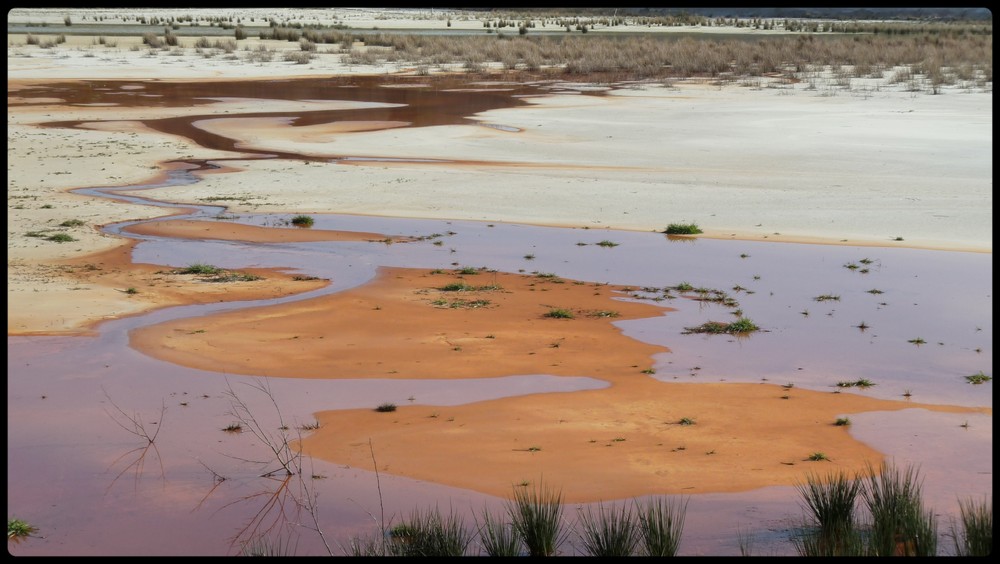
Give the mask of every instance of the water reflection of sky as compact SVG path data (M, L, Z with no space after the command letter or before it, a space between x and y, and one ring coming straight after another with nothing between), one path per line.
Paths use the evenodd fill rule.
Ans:
M764 331L741 339L723 335L683 334L687 326L735 319L727 308L679 297L659 303L678 309L661 316L617 323L628 336L671 348L655 358L656 378L666 382L769 382L832 392L840 381L872 380L874 388L842 390L892 400L910 392L915 402L992 407L992 382L972 386L964 377L982 371L992 376L992 254L905 249L708 240L673 240L662 234L472 222L315 214L315 228L440 237L409 243L326 242L271 244L145 238L134 250L134 261L176 267L206 262L226 268L275 267L332 280L330 288L283 300L298 300L363 284L382 266L424 268L485 267L507 272L543 272L581 281L661 288L682 283L726 291ZM257 378L188 369L144 356L128 346L128 330L156 322L281 301L175 307L102 324L96 337L8 337L8 513L40 527L40 534L11 551L20 555L217 555L234 553L229 541L260 509L256 495L271 485L248 460L260 459L260 441L218 431L233 421L225 391L230 384L275 429L273 406L251 388ZM907 411L852 415L852 434L897 461L922 465L928 502L943 515L955 515L957 497L992 494L992 417ZM483 380L270 380L285 421L301 425L319 410L370 407L383 402L452 405L543 392L566 392L604 387L598 380L535 374ZM424 506L452 507L470 522L486 505L499 510L502 500L445 486L363 471L315 461L309 470L326 478L313 482L321 496L324 530L339 543L371 528L381 505L396 519ZM801 512L794 488L778 487L734 494L707 494L690 498L682 555L739 555L738 531L758 533L760 554L793 554L787 538ZM112 421L115 403L152 427L162 425L155 453L136 449L143 444ZM234 221L280 227L291 215L243 215ZM324 554L316 536L300 529L299 554ZM213 218L223 208L203 207L195 216ZM866 275L845 265L871 259ZM195 178L178 172L169 182L188 183ZM837 295L840 300L815 301L820 295ZM228 478L216 484L213 471Z
M314 228L379 232L392 235L443 235L421 242L393 244L323 242L259 245L242 243L153 240L139 244L135 252L136 261L182 266L203 261L229 268L283 266L304 274L332 279L334 291L368 281L379 265L424 268L454 268L453 263L512 272L544 272L575 280L657 288L687 284L726 291L764 331L742 339L724 335L685 335L683 329L709 321L735 320L729 308L682 297L658 302L679 309L669 315L618 323L627 335L672 349L656 358L656 377L662 380L769 381L821 390L834 389L838 382L868 379L877 385L858 393L884 398L899 398L907 390L920 401L991 407L989 387L969 385L964 376L992 369L992 255L906 249L708 240L677 244L660 234L451 221L379 218L356 216L317 216ZM257 225L276 225L287 216L263 216L238 220ZM843 266L870 258L867 275ZM613 239L616 247L597 246L597 242ZM815 301L821 295L839 296L839 300ZM918 338L927 341L922 346L908 342Z
M838 381L871 379L877 386L855 393L897 399L908 389L919 402L992 406L992 382L974 387L963 376L992 369L992 256L988 254L710 240L674 241L661 234L582 229L565 229L495 223L316 215L314 228L439 237L411 243L325 242L257 245L246 243L148 238L135 248L133 260L179 267L203 261L227 268L276 267L333 280L332 287L287 301L364 284L382 265L434 269L476 265L511 272L547 272L569 279L658 288L686 283L727 291L764 331L744 339L683 333L685 327L733 318L728 309L682 297L660 302L678 310L653 318L618 322L627 335L671 348L656 358L656 378L666 381L762 381L830 391ZM17 554L227 554L233 527L257 514L256 494L271 483L240 462L260 457L259 445L216 431L231 422L225 386L240 390L258 413L269 414L270 405L250 388L255 378L192 370L145 357L127 346L127 330L163 320L255 305L246 303L178 307L105 323L95 338L8 337L9 504L25 519L45 525L53 542L34 539L17 547ZM854 416L853 434L898 461L922 464L929 504L954 515L956 498L991 491L991 417L908 411ZM372 406L384 402L448 405L540 392L571 392L605 385L591 379L512 374L509 378L461 381L357 380L327 381L280 379L269 382L288 422L305 423L318 410ZM794 488L780 487L741 493L696 496L690 502L683 554L739 554L737 530L754 532L761 553L793 554L787 538L800 512ZM371 514L381 502L371 473L316 461L312 470L328 476L316 485L329 503L327 533L342 540L371 529ZM380 477L391 513L397 516L446 500L470 521L486 506L501 509L501 499L384 474ZM167 406L156 455L149 455L141 474L134 465L136 440L110 420L111 400L155 422L162 404ZM92 522L110 523L135 541L103 543ZM239 221L257 225L282 225L287 215L240 216ZM184 549L160 540L164 528L191 538ZM302 553L323 553L315 538L300 532ZM867 275L843 266L867 258L872 259ZM207 467L233 478L215 486ZM840 295L840 301L815 302L823 294ZM919 336L928 342L920 347L906 341ZM611 248L596 245L605 239L619 244Z

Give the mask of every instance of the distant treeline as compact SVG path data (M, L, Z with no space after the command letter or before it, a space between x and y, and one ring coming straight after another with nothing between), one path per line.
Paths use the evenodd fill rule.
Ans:
M646 8L517 8L517 13L558 16L621 16L640 17L675 16L687 14L710 18L723 17L756 18L811 18L845 20L911 20L928 21L932 20L969 21L992 20L992 11L982 7L958 7L954 8L938 7L895 8L889 7L868 8L858 7L830 8L808 7L795 8L741 7L732 6L728 7L682 8L660 7ZM468 11L507 13L514 11L510 8L496 8L476 7Z

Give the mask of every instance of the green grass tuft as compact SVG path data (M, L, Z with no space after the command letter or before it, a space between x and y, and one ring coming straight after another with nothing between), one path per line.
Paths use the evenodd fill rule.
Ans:
M687 224L671 223L667 227L663 232L669 235L685 235L700 234L704 232L694 223Z
M473 291L476 289L475 286L470 285L463 282L454 282L439 288L439 290L449 292Z
M639 531L636 526L636 518L629 506L624 504L619 509L607 508L602 504L598 504L596 511L588 508L580 513L581 538L584 552L587 556L606 557L620 557L632 555L639 540Z
M515 530L527 549L529 556L554 556L564 539L561 529L562 499L561 492L549 490L540 484L537 488L514 488L514 500L507 503L507 510Z
M868 466L867 487L862 490L862 495L872 521L869 538L871 554L881 556L905 555L910 556L935 556L937 551L937 525L934 512L923 507L920 478L917 469L911 466L902 470L891 464L885 463L878 469Z
M984 373L983 371L979 371L978 373L966 376L964 377L968 382L972 384L977 385L990 381L992 378Z
M523 545L512 523L504 521L484 509L483 516L483 523L478 527L480 531L480 541L487 556L498 557L514 557L521 556L523 551Z
M837 383L837 387L845 388L850 387L868 388L877 385L869 379L862 378L855 381L841 381Z
M636 512L638 516L641 554L646 556L657 557L665 556L670 557L676 556L683 530L687 507L687 498L676 501L664 499L652 499L643 504L636 504Z
M391 555L415 557L453 557L464 556L467 547L472 539L472 535L466 528L460 516L454 513L444 515L436 508L425 512L415 511L402 523L391 528L389 532L389 551Z
M175 273L180 274L214 275L219 273L223 270L213 265L201 263L196 263L188 266L188 267L174 271Z
M37 530L35 527L20 519L12 518L8 518L8 539L17 539L27 537Z
M568 319L573 319L575 316L571 310L559 308L553 308L542 316L549 318Z
M587 313L588 317L607 318L615 318L620 316L619 312L612 310L596 310Z
M809 513L814 529L812 536L806 542L804 552L809 555L819 555L836 556L857 555L857 526L855 513L856 501L861 494L862 482L856 478L849 477L844 471L829 474L823 478L813 475L808 475L806 484L799 484L797 488Z
M290 223L298 227L312 227L314 223L314 219L310 216L306 215L297 215L290 219Z
M710 321L698 326L685 328L685 334L699 333L710 334L734 334L739 335L752 333L761 330L752 320L742 317L733 322L729 323Z
M955 543L956 555L961 556L988 556L992 554L992 496L978 502L970 499L959 501L961 530L953 525L951 535Z

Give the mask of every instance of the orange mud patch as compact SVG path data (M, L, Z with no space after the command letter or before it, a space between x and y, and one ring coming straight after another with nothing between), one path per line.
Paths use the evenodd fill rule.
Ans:
M196 368L277 377L326 378L477 378L539 373L595 377L612 383L604 389L511 397L454 407L408 405L384 414L368 408L317 413L321 428L299 444L305 454L335 463L373 470L373 452L380 472L469 489L497 496L509 496L517 483L543 483L562 489L565 502L590 502L653 494L727 492L803 482L809 473L857 472L882 461L883 455L851 437L848 427L833 425L844 414L917 408L956 412L993 412L990 408L949 407L868 398L858 394L789 390L770 384L681 384L660 382L642 373L665 348L625 337L611 321L660 315L672 310L648 303L614 300L625 288L524 275L483 272L474 275L385 267L372 282L344 292L292 303L173 321L132 331L131 345L155 357ZM572 310L573 319L545 317L553 307ZM474 286L475 290L442 291L454 282ZM810 455L820 452L830 460L809 461ZM617 311L618 317L598 316L606 311ZM694 425L680 425L682 418L692 418Z
M224 365L227 372L275 377L324 378L474 378L543 373L614 379L652 367L652 355L668 350L625 337L612 321L657 316L671 309L649 304L611 299L625 296L620 287L519 274L484 272L462 276L450 271L437 274L425 269L383 268L372 282L348 291L302 301L163 323L133 330L130 344L149 355L188 367L211 370ZM548 318L544 315L554 308L574 311L573 319ZM445 292L439 288L460 282L477 289ZM601 316L601 312L613 312L614 317Z
M292 275L273 269L246 269L237 271L262 276L260 280L241 282L207 282L194 275L172 274L170 268L159 265L130 262L134 242L110 250L57 262L55 268L58 273L109 291L88 293L84 296L71 292L65 293L66 309L71 308L74 302L81 299L107 306L98 308L107 311L117 311L114 303L123 300L143 303L145 307L131 309L133 314L176 305L275 298L318 289L329 284L329 280L294 280ZM80 334L88 334L99 321L119 316L111 315L94 319ZM8 308L8 327L14 326L12 316L17 315L14 309ZM134 288L136 293L128 294L128 288ZM23 334L8 330L9 335ZM66 331L53 332L62 336ZM29 334L46 334L33 331Z
M407 242L415 239L408 237L391 237L378 233L326 230L303 228L277 228L222 222L186 220L166 220L132 225L122 230L128 233L186 239L209 239L231 241L242 241L260 243L276 243L328 241Z
M606 389L512 397L453 407L401 406L393 413L369 409L320 412L316 418L322 427L300 442L304 454L335 463L373 470L373 454L380 472L459 487L501 497L510 497L514 487L525 482L560 489L566 503L584 503L658 494L684 494L743 491L767 486L804 484L810 474L824 476L834 471L863 472L869 462L876 466L884 459L881 453L854 439L846 426L833 425L838 417L859 412L921 408L953 412L990 412L989 408L944 407L868 398L856 394L787 390L772 384L665 383L632 371ZM588 357L596 363L608 351L595 349ZM812 461L808 458L819 451L829 460ZM695 420L693 425L678 424L683 417Z

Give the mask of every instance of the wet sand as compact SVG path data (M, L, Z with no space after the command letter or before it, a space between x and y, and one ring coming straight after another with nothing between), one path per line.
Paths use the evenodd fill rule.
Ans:
M567 503L585 503L643 496L745 491L768 486L802 484L812 475L826 476L830 473L863 474L869 465L878 467L884 459L883 454L851 436L848 427L835 425L837 419L863 412L919 408L952 413L992 413L992 409L939 406L873 399L854 394L785 389L773 384L663 383L641 374L624 374L608 389L534 395L449 407L401 406L389 414L370 409L321 412L316 418L323 426L302 441L303 452L318 458L374 471L373 454L380 472L443 483L503 497L522 484L560 489ZM809 460L818 452L829 459ZM695 423L682 426L683 418Z
M329 285L327 280L301 280L278 269L245 268L238 272L259 276L260 280L222 283L206 282L193 275L172 273L172 269L159 265L132 262L132 251L135 241L106 251L54 262L49 268L53 274L74 280L72 300L36 300L8 306L8 335L95 335L101 321L136 315L152 310L178 305L274 298L314 290ZM86 319L82 324L73 320ZM68 326L67 320L75 322Z
M316 415L322 427L302 440L303 453L331 462L373 470L373 448L382 462L377 471L505 496L515 484L545 480L564 488L567 502L590 502L647 495L738 491L804 482L808 475L833 471L860 473L882 463L882 454L854 438L834 421L849 414L918 408L954 413L993 413L988 409L872 399L856 394L787 389L774 384L686 384L658 382L649 375L653 355L665 349L622 336L613 321L670 314L671 309L652 304L621 301L623 287L505 273L457 274L453 271L383 268L375 280L352 290L288 304L172 321L131 331L130 345L153 357L207 371L224 365L227 372L283 378L338 378L441 379L493 377L535 373L592 377L609 382L609 388L563 394L529 395L452 407L404 406L386 414L373 409L326 411ZM553 307L574 311L572 320L545 317ZM453 284L464 284L468 291L443 291ZM822 453L830 460L808 461L813 453ZM680 425L683 418L693 419L694 425Z
M650 368L653 354L666 350L623 336L613 321L660 315L670 309L648 304L612 300L615 295L625 297L620 288L599 284L497 272L460 275L452 271L433 272L425 269L381 268L378 278L358 288L310 300L159 324L134 330L130 335L131 345L153 356L195 368L209 368L225 364L229 372L274 377L313 378L477 378L538 373L591 376L614 381ZM545 317L553 309L572 311L573 319ZM467 290L441 290L452 285L463 285Z

